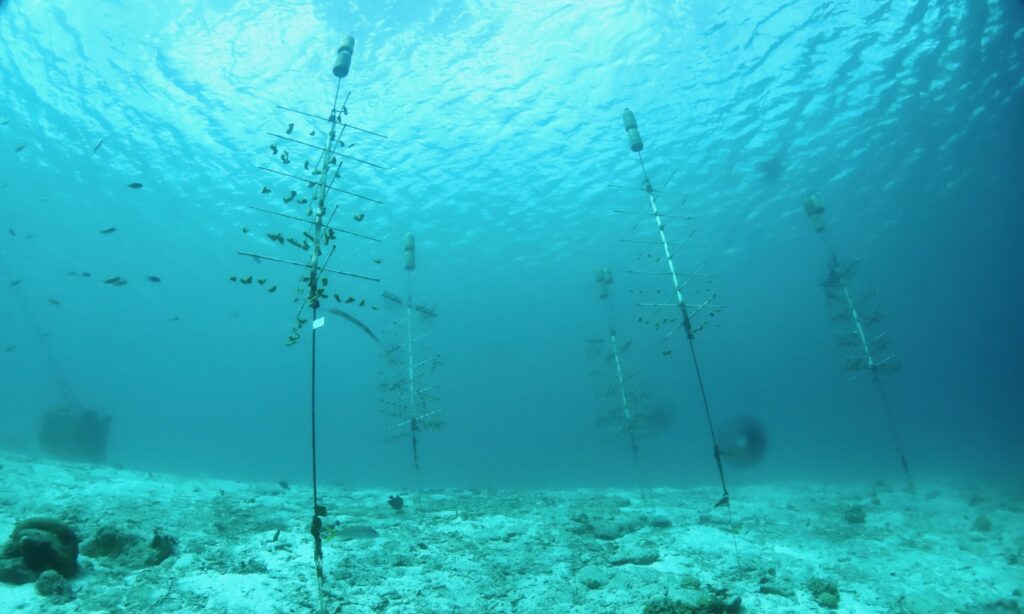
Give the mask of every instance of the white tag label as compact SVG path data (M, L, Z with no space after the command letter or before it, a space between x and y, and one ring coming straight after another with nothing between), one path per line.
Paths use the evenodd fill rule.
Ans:
M325 318L323 317L319 317L312 322L312 326L313 330L315 330L321 327L325 324Z

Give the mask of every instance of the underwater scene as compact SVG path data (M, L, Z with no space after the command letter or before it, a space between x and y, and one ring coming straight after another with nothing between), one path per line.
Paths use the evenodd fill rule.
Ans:
M184 0L173 2L0 0L0 612L427 613L1011 613L1024 611L1024 245L1024 3L1019 0L721 2L713 0L424 0Z

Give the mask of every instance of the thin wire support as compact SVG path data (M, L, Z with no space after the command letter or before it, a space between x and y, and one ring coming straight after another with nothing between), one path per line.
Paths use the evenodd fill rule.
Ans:
M623 114L623 121L632 151L636 153L640 166L643 180L640 188L647 196L650 209L649 215L653 218L657 228L658 236L672 282L673 291L681 319L680 327L685 333L710 437L713 447L713 455L721 487L722 493L714 507L726 507L738 567L742 569L734 527L730 496L722 460L722 452L716 433L704 380L694 342L696 330L693 323L694 314L689 308L683 294L685 283L681 283L678 269L675 262L675 253L665 231L666 227L663 214L659 208L657 196L663 190L656 190L651 182L642 153L643 143L638 130L635 115L627 107Z
M50 367L50 371L55 383L65 402L72 409L79 412L83 409L73 389L67 379L63 371L50 350L46 335L39 326L32 314L27 302L21 292L19 286L20 279L16 279L4 262L0 259L0 267L4 272L9 281L8 285L20 306L26 321L37 340Z
M297 298L298 308L293 328L286 345L295 346L306 326L310 325L310 383L309 398L311 471L312 477L312 519L310 525L320 613L326 612L326 598L323 553L323 519L329 512L321 500L318 486L317 389L318 330L325 325L324 310L352 323L376 340L371 329L354 316L338 308L326 308L324 304L332 295L329 291L329 274L341 275L349 279L377 282L379 277L331 268L331 261L337 250L336 242L341 235L379 243L376 238L337 227L333 221L340 206L328 207L328 197L340 194L379 205L382 201L334 186L346 161L382 169L379 165L343 154L341 150L345 145L342 139L348 129L375 136L384 136L351 125L343 120L348 113L349 91L339 106L342 79L347 76L354 47L354 38L345 36L337 52L332 72L338 78L329 116L325 117L281 106L282 110L327 123L325 145L315 145L276 133L271 133L278 141L269 147L282 166L293 162L288 151L278 151L282 141L303 145L317 152L316 161L306 161L303 168L311 174L304 176L264 166L259 169L277 176L299 181L299 186L282 199L287 204L307 205L305 217L258 207L251 207L258 211L305 224L308 228L296 237L286 237L283 232L266 234L272 242L300 249L309 255L299 260L243 251L237 254L256 260L288 264L303 269ZM278 288L261 277L256 284L273 294ZM234 276L230 279L245 285L251 285L254 275L243 277ZM333 293L334 302L348 304L357 301L352 296L344 301L339 293ZM307 189L311 191L308 198L298 196ZM295 123L289 125L286 133L291 134ZM362 219L362 212L353 217L358 221ZM264 186L262 194L273 192ZM358 305L366 305L365 298Z
M605 308L608 330L608 340L611 350L616 379L616 390L621 412L621 422L629 440L631 451L635 461L639 461L638 424L639 415L635 410L632 396L628 389L623 369L622 352L624 348L618 340L610 294L610 287L614 281L611 271L605 267L598 267L597 272L597 280L600 290L600 298Z
M414 234L408 233L405 238L404 253L407 282L405 299L387 292L382 296L393 306L401 308L404 315L404 322L396 323L396 329L400 326L405 329L402 341L384 346L385 363L389 366L396 368L395 372L387 374L380 388L389 398L384 399L384 413L400 420L390 428L396 434L388 440L393 441L409 436L413 463L418 477L420 473L420 434L427 430L435 430L443 426L440 409L428 409L429 405L440 400L436 393L436 386L425 383L427 379L440 365L440 357L436 355L417 360L424 355L420 342L431 334L429 330L417 334L416 323L420 322L425 326L437 316L432 308L416 304L413 292L413 274L416 268L416 246Z
M887 333L874 334L870 330L883 319L881 314L865 307L865 296L854 288L851 281L856 272L857 262L846 265L841 264L823 216L825 210L814 196L804 199L804 210L824 244L828 259L828 275L823 284L833 321L846 323L838 339L839 345L854 352L847 357L846 367L852 378L868 373L872 379L899 462L910 490L915 489L902 441L895 423L894 413L882 381L882 376L893 372L900 367L892 353L888 352L890 342Z

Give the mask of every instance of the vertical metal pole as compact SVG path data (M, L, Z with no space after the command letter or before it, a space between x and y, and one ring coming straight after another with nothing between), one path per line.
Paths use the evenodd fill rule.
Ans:
M634 459L638 461L638 448L635 435L631 409L627 395L624 380L612 310L608 278L606 276L607 270L601 274L600 281L604 286L602 296L605 306L609 330L609 337L612 348L622 407Z
M845 280L841 280L843 295L855 326L856 332L863 351L867 360L868 368L874 372L876 364L859 315Z
M665 233L665 226L654 195L654 190L647 172L642 153L643 145L634 114L627 107L623 114L623 121L630 143L630 149L637 153L640 162L644 180L643 187L648 196L651 211L657 225L658 232L673 283L673 287L682 318L682 326L686 334L691 356L712 443L715 461L722 489L722 497L716 502L715 507L726 506L731 529L733 525L731 503L721 459L722 453L717 440L710 411L709 404L694 344L694 334L689 312L683 296L671 249ZM732 533L733 541L738 567L742 567L735 533Z
M416 418L416 402L415 373L413 351L413 310L412 271L408 270L407 299L406 303L407 311L407 355L408 377L408 401L414 462L415 469L419 471L416 431L417 425Z
M308 284L308 300L312 311L311 332L311 382L310 401L312 481L313 497L313 517L310 530L314 540L314 560L317 578L320 612L326 611L324 588L325 577L323 569L322 530L321 516L326 512L319 504L318 493L316 413L316 354L318 319L320 300L319 276L321 271L319 263L323 241L329 173L337 134L336 127L337 122L336 115L337 100L340 89L340 78L337 85L330 118L330 128L325 149L318 164L319 176L315 198L316 208L313 222L314 232Z
M909 471L909 467L895 423L893 412L880 377L880 363L876 360L861 317L858 311L847 281L840 270L836 251L827 228L822 218L824 210L813 197L804 201L805 212L815 225L816 232L821 234L829 259L830 274L829 283L834 279L842 291L843 300L854 324L856 335L878 394L896 450L910 490L914 491L914 485Z
M708 426L713 445L713 451L723 493L721 499L716 503L716 507L724 505L731 511L730 499L721 459L721 450L718 443L710 411L707 395L694 345L694 336L687 306L682 294L682 289L674 263L674 259L665 232L665 226L654 196L654 191L646 169L642 154L637 152L644 178L644 189L648 196L652 213L657 225L659 235L670 273L675 293L682 318L682 325L686 335Z

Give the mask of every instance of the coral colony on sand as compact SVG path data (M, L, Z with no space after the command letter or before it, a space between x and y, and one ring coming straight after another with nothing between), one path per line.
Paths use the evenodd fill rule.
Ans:
M332 299L337 305L367 306L367 299L353 296L336 283L330 284L331 274L350 280L377 282L378 277L331 268L331 263L342 238L367 242L380 243L378 239L340 227L339 219L363 220L366 213L352 204L367 203L381 205L381 201L342 188L339 184L343 171L353 164L381 168L378 164L343 153L352 137L368 135L379 139L385 136L347 123L349 93L339 102L342 80L348 75L355 44L353 36L346 36L337 50L332 73L338 79L330 112L325 116L279 106L283 110L312 125L312 129L297 131L295 122L289 123L283 134L267 133L277 140L269 146L275 166L259 166L260 170L290 180L281 201L292 209L283 211L258 207L254 209L303 224L306 228L299 235L291 236L281 232L266 234L271 242L299 253L297 259L243 251L237 253L252 258L258 264L265 260L301 268L300 286L294 300L298 305L297 316L286 345L295 346L308 324L311 338L310 401L313 511L310 530L314 543L314 555L320 610L326 611L322 542L323 521L328 509L319 501L317 480L316 383L317 333L326 323L323 311L336 315L359 327L363 332L376 339L370 328L355 316L338 307L326 308ZM278 286L264 277L248 273L245 277L233 276L231 281L245 285L257 284L269 293L275 293ZM294 156L285 148L296 145L313 155L306 161ZM264 186L260 192L266 196L274 194L274 190ZM323 144L306 141L320 134ZM297 207L301 216L290 212Z
M825 209L815 197L809 197L804 200L804 210L826 247L828 258L828 274L823 284L832 321L838 325L837 344L848 352L846 368L853 378L865 373L869 374L878 394L900 463L909 487L913 488L908 464L895 423L893 413L881 377L896 371L900 366L889 349L891 344L886 332L873 332L883 318L881 312L867 307L867 300L871 292L853 285L858 263L841 264L823 218Z
M385 374L379 388L383 395L383 413L400 421L391 427L394 433L389 442L409 437L414 467L418 473L420 468L419 447L419 435L422 431L439 429L444 425L440 417L441 409L432 406L441 400L436 385L427 381L440 365L440 356L424 350L421 344L433 334L430 327L437 315L433 308L413 302L413 274L416 268L416 246L414 234L405 235L404 254L404 266L407 273L406 299L385 291L382 295L387 305L400 310L402 317L389 329L400 338L384 345Z

